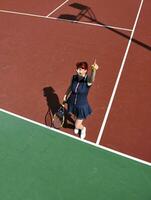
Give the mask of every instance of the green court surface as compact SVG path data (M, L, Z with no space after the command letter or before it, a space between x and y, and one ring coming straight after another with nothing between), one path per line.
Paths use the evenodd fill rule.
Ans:
M78 200L137 200L151 200L151 167L118 155L112 153L91 145L55 132L48 129L13 116L0 111L0 199L4 200Z

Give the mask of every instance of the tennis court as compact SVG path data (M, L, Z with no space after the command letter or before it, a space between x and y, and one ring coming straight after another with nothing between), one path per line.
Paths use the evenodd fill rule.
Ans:
M150 53L151 49L149 20L151 11L151 4L149 0L118 1L102 0L82 0L78 1L68 0L64 1L58 0L11 1L3 0L0 3L0 21L1 25L0 36L0 82L1 86L0 101L0 129L1 189L0 193L3 200L12 199L66 199L100 199L105 200L112 199L149 200L151 196L150 190L151 186L151 149L150 122L151 114L150 75L151 71L150 66L151 60ZM90 65L93 61L95 56L100 67L89 95L89 101L94 112L85 122L87 129L87 135L84 141L74 134L72 127L64 127L58 130L46 126L46 121L48 110L54 110L60 103L75 71L75 63L85 59Z

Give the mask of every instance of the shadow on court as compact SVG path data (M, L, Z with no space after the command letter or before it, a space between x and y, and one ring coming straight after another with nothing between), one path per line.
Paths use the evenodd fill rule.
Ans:
M53 127L53 122L52 124L54 114L57 112L61 105L60 100L59 102L59 98L55 91L53 87L50 86L48 87L43 88L43 95L46 99L47 104L48 108L47 113L45 115L45 124L48 126ZM74 129L74 123L75 123L71 116L68 113L67 115L67 110L65 107L65 121L63 127L66 128Z
M77 3L73 3L69 5L69 6L78 10L79 10L79 13L76 15L65 14L61 14L58 18L63 19L65 19L73 22L74 20L74 22L79 21L84 18L88 19L89 21L89 22L98 24L103 26L107 29L129 40L130 38L130 36L123 33L118 30L117 30L114 28L108 27L107 24L101 22L97 20L97 19L92 9L89 7L88 6ZM135 39L134 37L132 40L132 42L146 49L147 50L151 51L151 46L148 45L140 41Z

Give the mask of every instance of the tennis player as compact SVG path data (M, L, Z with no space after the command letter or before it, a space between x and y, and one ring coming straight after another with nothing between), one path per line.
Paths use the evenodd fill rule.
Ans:
M67 111L69 114L73 114L75 117L75 126L74 133L76 134L80 134L80 138L83 139L86 137L86 128L83 124L83 122L87 117L89 115L93 112L92 111L87 98L89 90L91 86L95 79L96 73L99 67L98 66L96 63L96 59L91 67L91 73L92 74L88 75L88 63L86 62L80 62L76 64L76 70L77 74L75 75L73 75L71 83L65 94L63 99L64 103L66 102L68 106Z

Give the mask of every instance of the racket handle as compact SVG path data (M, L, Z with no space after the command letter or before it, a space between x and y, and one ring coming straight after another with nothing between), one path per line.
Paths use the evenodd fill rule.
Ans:
M66 101L63 101L61 105L61 106L65 107Z

